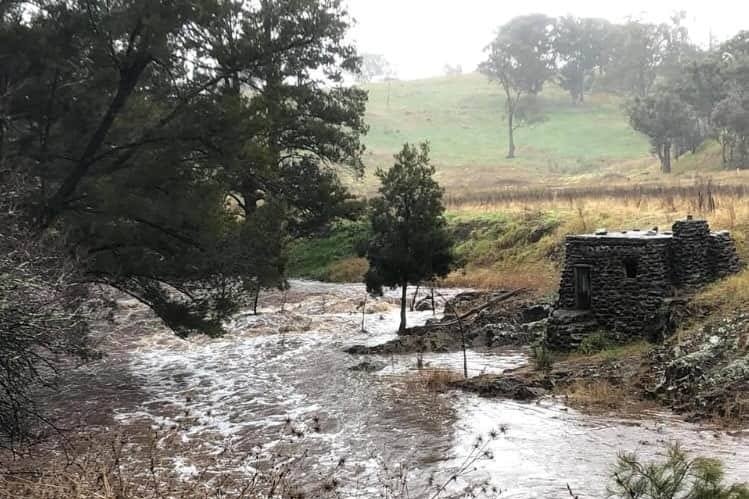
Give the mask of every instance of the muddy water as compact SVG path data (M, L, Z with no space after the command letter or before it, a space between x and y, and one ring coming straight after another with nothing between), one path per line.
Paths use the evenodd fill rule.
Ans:
M409 355L376 358L386 366L374 373L354 372L348 369L363 360L341 352L345 346L358 343L376 344L393 338L398 322L397 293L366 303L365 332L361 331L363 288L357 285L335 285L296 281L286 296L276 293L263 298L260 316L240 315L229 327L231 334L219 340L200 338L184 341L161 329L132 303L122 303L130 311L119 318L117 332L101 338L108 357L83 371L58 401L63 412L85 412L90 423L127 428L146 426L175 429L182 445L171 449L173 470L187 479L198 470L201 456L219 454L228 446L267 450L281 447L294 439L297 450L310 454L304 465L310 476L322 476L345 456L347 465L340 472L351 496L373 496L398 463L408 468L414 497L432 474L444 478L470 454L476 437L501 428L507 430L489 444L494 459L479 459L467 481L489 480L502 490L502 497L565 497L567 482L582 497L603 497L608 473L618 450L637 451L648 457L661 452L664 443L677 439L696 454L717 457L725 462L729 479L744 480L749 476L749 433L727 434L687 424L668 414L644 414L638 419L583 415L552 400L527 404L482 398L457 392L436 395L411 382L416 359ZM528 362L523 352L509 351L494 354L469 352L469 374L501 371ZM425 354L426 365L462 369L462 355L458 354ZM409 313L410 325L422 323L432 316L431 312Z

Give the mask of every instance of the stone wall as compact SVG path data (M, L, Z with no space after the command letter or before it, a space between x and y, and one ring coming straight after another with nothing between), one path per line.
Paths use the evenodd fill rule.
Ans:
M708 256L710 233L708 223L703 220L694 220L687 216L687 219L676 221L673 225L673 238L671 244L673 258L674 280L677 286L688 289L696 289L713 280L713 274Z
M669 326L669 307L676 290L692 291L714 280L739 271L741 266L734 242L727 230L711 234L707 221L688 218L674 222L672 232L624 233L568 236L565 243L565 264L562 270L557 311L550 317L546 340L555 348L575 348L585 335L599 328L605 329L607 333L623 336L658 334ZM590 268L590 310L576 311L575 270L579 265ZM636 262L636 272L627 271L627 263Z
M710 234L708 241L708 259L711 273L714 278L722 278L739 271L741 267L735 244L728 231L721 231L719 232Z
M627 334L638 333L657 327L664 299L672 295L672 284L670 248L670 237L660 236L632 238L602 238L579 236L569 236L565 243L566 257L560 285L559 308L575 309L574 267L587 264L591 269L591 311L598 323L610 331ZM635 277L628 277L625 264L626 260L635 261L637 269Z

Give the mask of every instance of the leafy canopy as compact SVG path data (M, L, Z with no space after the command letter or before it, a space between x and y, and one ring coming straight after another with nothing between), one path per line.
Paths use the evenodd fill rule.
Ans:
M339 0L245 1L187 0L156 2L148 0L36 0L27 2L3 2L0 12L0 168L25 181L20 210L37 231L57 234L72 257L80 280L111 285L145 302L181 336L197 331L220 335L222 322L260 285L282 285L284 271L283 244L287 235L302 235L342 212L347 196L332 166L339 163L360 171L365 92L343 84L343 73L356 71L360 62L353 47L344 40L350 21Z

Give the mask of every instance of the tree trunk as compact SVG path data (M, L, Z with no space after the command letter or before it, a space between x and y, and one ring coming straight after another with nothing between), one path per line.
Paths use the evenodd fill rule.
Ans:
M514 130L514 108L508 110L508 137L509 141L507 159L513 159L515 156Z
M73 169L62 182L60 186L51 198L47 200L44 212L40 221L40 226L46 229L62 210L66 201L75 191L80 183L84 178L93 164L97 153L106 139L113 124L134 91L142 75L153 59L149 54L139 54L131 65L120 70L120 78L116 92L107 109L87 143L82 154L76 162Z
M365 291L365 296L362 305L362 315L361 328L361 332L366 332L365 325L366 311L367 297L368 293L366 292Z
M417 299L419 291L420 285L418 282L416 288L410 304L410 311L414 311L415 306Z
M404 281L402 284L401 310L400 317L400 321L399 330L400 332L405 331L406 327L406 321L407 299L407 281Z
M662 172L667 174L671 174L671 145L672 144L668 143L663 145L663 153L661 159Z
M258 284L256 291L254 299L253 308L253 314L258 316L257 309L259 299L259 295L261 290L261 288Z

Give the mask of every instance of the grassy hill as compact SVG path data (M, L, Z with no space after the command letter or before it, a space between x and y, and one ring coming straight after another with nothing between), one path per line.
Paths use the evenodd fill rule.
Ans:
M448 284L482 287L529 287L544 293L555 291L565 234L591 231L599 227L612 228L667 226L688 213L706 217L714 227L733 230L743 257L749 259L749 199L735 190L717 188L749 185L749 171L721 170L720 147L713 141L674 162L672 175L661 175L657 160L650 155L648 140L630 128L620 98L606 94L591 94L583 105L573 105L566 93L550 84L538 98L540 107L545 110L546 121L517 131L518 157L512 161L505 158L507 141L501 89L478 74L462 76L368 85L369 103L366 118L371 128L365 140L367 147L365 180L350 182L354 193L373 194L378 184L372 173L377 166L387 168L404 142L430 141L438 179L447 191L448 221L456 237L456 253L466 265L447 279ZM369 233L365 222L335 225L326 237L297 241L292 245L289 261L291 275L330 280L360 280L367 263L356 257L355 243ZM714 196L715 210L703 213L704 200ZM563 195L543 187L567 187Z
M507 161L507 133L504 114L504 98L500 87L477 73L462 76L371 84L367 86L369 97L366 119L371 129L365 140L368 150L365 161L370 172L379 166L387 167L403 142L431 141L433 160L438 170L439 180L451 191L478 186L483 189L536 183L542 175L545 181L556 182L571 176L600 171L618 162L647 158L649 149L646 138L630 129L619 98L606 94L592 94L584 104L573 105L568 94L550 84L538 98L538 105L544 114L544 122L516 131L517 159ZM370 192L374 184L371 175L354 188L360 192Z

